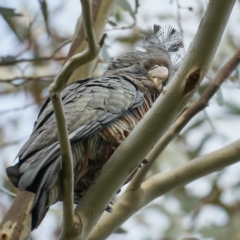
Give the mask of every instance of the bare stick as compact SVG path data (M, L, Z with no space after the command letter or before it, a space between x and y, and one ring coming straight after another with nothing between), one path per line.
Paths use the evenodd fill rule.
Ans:
M142 184L142 188L145 193L144 205L151 201L155 198L164 194L172 190L185 185L190 182L195 180L212 172L221 170L226 167L239 161L240 159L240 139L239 141L234 142L223 148L206 155L196 158L185 164L177 168L165 173L155 175L146 181Z
M216 77L213 81L207 88L200 98L188 109L176 120L154 147L150 152L145 159L152 164L154 163L157 158L166 147L169 143L171 141L175 138L191 119L198 113L208 106L209 101L219 89L221 85L230 75L236 68L240 61L240 48L229 61L221 68ZM129 185L130 190L134 187L140 186L141 183L150 168L145 166L141 171L139 171Z

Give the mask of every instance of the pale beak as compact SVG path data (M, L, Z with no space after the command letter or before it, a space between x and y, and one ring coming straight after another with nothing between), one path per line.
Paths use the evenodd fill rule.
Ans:
M155 85L159 88L164 81L165 80L167 79L169 72L167 68L163 66L161 66L155 65L149 72L148 70L149 76L150 74L151 79Z

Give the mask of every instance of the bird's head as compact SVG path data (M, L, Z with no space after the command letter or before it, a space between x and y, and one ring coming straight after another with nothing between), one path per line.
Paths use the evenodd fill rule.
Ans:
M140 47L144 50L140 51L129 52L122 55L116 58L112 59L111 63L108 67L104 75L118 74L125 73L136 76L138 77L135 79L142 80L141 76L148 77L153 83L159 89L168 82L168 81L174 74L177 63L173 63L171 54L177 52L183 46L181 38L179 33L174 28L170 27L162 27L158 25L154 25L152 29L151 27L145 36L145 37L141 39Z

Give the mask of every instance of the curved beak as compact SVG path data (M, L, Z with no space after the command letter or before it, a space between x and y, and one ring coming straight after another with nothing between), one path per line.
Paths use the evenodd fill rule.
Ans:
M163 66L161 66L155 65L149 72L148 70L149 76L150 74L151 79L155 85L159 88L160 88L162 83L168 78L169 72L167 68Z

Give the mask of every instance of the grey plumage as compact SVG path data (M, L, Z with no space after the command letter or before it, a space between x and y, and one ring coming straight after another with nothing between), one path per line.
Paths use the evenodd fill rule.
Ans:
M76 82L66 87L62 93L63 102L70 142L72 147L74 172L74 192L76 198L80 198L85 192L98 174L102 167L116 149L150 108L161 92L161 85L165 84L173 74L174 70L170 53L178 50L182 46L176 31L170 27L167 37L163 37L164 31L156 24L144 39L142 45L145 51L130 52L112 60L105 73L100 78L91 78ZM17 157L19 161L16 165L7 169L8 176L12 183L21 190L34 191L36 195L32 210L33 219L32 228L38 227L50 205L62 199L62 191L60 181L60 174L62 165L55 118L49 97L41 108L31 136L18 153ZM159 72L151 70L159 67ZM160 76L162 71L164 76Z

